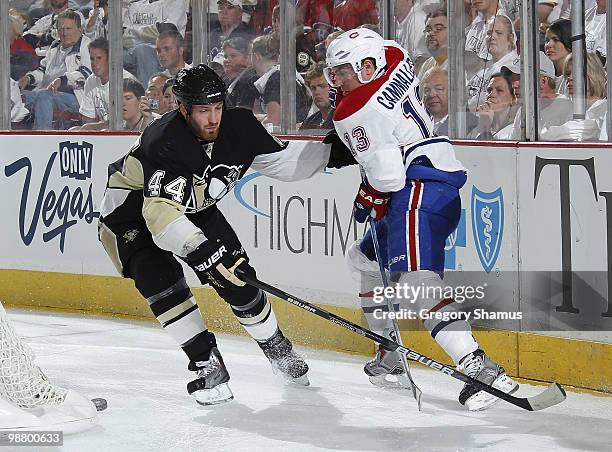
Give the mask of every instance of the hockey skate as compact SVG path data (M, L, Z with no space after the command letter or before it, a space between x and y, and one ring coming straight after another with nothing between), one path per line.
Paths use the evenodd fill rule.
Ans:
M307 363L296 353L292 350L292 344L283 334L278 328L276 332L270 339L257 343L272 365L273 369L275 373L280 372L285 379L291 382L306 386L310 385L307 375L309 369Z
M364 371L372 385L382 388L394 390L401 389L411 389L411 384L404 371L401 361L401 357L397 351L390 351L385 349L379 345L377 352L373 359L367 362L364 366ZM386 329L383 333L383 335L395 341L394 331Z
M189 363L189 369L196 372L197 378L187 384L187 390L189 394L193 396L200 405L213 405L223 403L233 399L233 395L228 383L230 377L219 351L216 346L211 349L209 360L205 361L198 361Z
M506 393L511 394L518 391L519 384L506 375L504 368L490 360L482 350L479 349L466 356L460 361L458 369L467 375L482 382L490 385ZM498 398L466 382L459 395L459 402L467 407L468 411L478 411L486 409L498 401Z

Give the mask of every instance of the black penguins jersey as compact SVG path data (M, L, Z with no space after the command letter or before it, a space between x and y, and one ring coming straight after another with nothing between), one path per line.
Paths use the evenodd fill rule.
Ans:
M223 111L218 137L214 142L207 143L197 139L178 110L164 115L149 125L135 143L126 156L110 165L106 192L102 207L102 222L112 224L142 220L144 215L152 235L156 234L174 219L183 214L191 214L207 209L225 196L249 168L257 155L282 151L287 145L269 134L249 110L237 108Z

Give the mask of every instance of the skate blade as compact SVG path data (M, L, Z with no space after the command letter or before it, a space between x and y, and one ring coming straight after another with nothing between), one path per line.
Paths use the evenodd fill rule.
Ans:
M375 376L369 376L369 380L371 384L380 388L387 390L410 390L412 387L409 380L405 374L394 375L386 374Z
M281 371L276 365L272 365L273 374L282 377L283 380L290 383L295 384L302 386L309 386L310 384L307 374L301 376L296 378L290 376Z
M484 391L480 391L474 395L465 402L465 405L469 411L482 411L490 407L499 401L500 399ZM506 393L511 394L515 393L519 387L518 383L511 379L511 378L504 374L500 376L493 382L492 386Z
M222 383L210 389L204 389L196 391L191 394L196 400L197 403L203 406L207 406L221 404L233 400L233 393L229 387L228 383Z

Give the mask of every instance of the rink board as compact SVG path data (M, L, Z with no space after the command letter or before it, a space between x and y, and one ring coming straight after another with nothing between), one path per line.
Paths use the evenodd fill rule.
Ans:
M446 272L455 281L469 274L471 283L484 284L493 290L495 309L529 314L520 322L475 322L477 329L495 329L475 332L483 346L514 375L539 380L551 380L582 387L612 391L612 362L607 268L612 254L607 248L608 215L606 202L612 158L608 149L525 147L480 143L476 145L458 144L457 155L469 171L469 182L462 188L463 212L459 227L446 246ZM132 136L42 134L33 136L0 134L3 173L0 184L5 201L0 227L4 243L0 259L0 299L10 304L149 318L151 313L130 282L119 278L96 238L98 207L105 185L107 164L120 158L136 139ZM346 248L363 234L363 227L351 222L351 206L359 176L355 167L323 173L308 181L281 183L251 172L220 205L244 244L261 278L359 323L362 317L355 301L357 289L343 261ZM375 349L370 342L277 300L275 308L290 337L310 346L368 354ZM212 329L240 333L239 327L226 305L208 288L194 290ZM440 359L449 360L413 321L403 325L412 331L405 336L409 344ZM568 366L566 357L601 356L581 366ZM199 286L194 274L189 270L185 271L190 285Z

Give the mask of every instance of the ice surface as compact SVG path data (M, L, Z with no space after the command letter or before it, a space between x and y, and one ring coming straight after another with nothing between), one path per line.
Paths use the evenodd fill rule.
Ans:
M268 362L253 341L243 337L218 335L218 343L231 376L230 384L235 396L235 401L209 408L201 407L186 393L186 384L193 376L186 368L187 359L170 337L155 323L9 310L9 317L17 330L36 352L37 361L52 381L92 397L105 397L109 408L100 414L99 425L85 433L66 437L62 451L302 451L325 450L351 451L440 450L487 450L519 452L559 450L612 450L612 398L568 392L568 399L562 404L540 412L527 412L501 401L486 412L468 413L456 400L462 383L429 369L414 367L413 376L423 391L423 412L418 413L414 400L407 393L389 392L372 387L362 371L363 357L297 347L309 361L311 387L305 388L288 384L273 375ZM542 386L522 385L518 395L533 394L543 390Z

